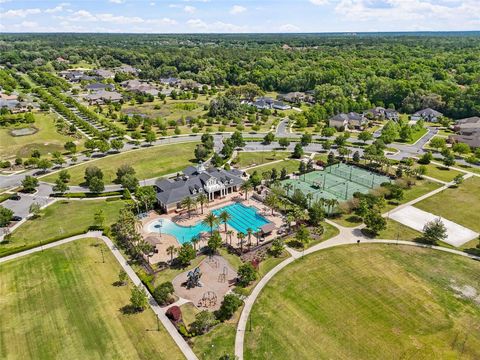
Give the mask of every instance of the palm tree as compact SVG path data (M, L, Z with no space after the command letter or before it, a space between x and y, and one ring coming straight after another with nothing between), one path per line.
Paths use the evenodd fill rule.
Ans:
M292 190L293 186L291 183L286 183L284 186L285 191L286 189L287 195L288 197L289 195L289 191Z
M245 237L245 234L241 232L238 232L237 235L237 237L240 242L240 248L242 254L243 252L243 241Z
M202 193L198 195L196 201L200 204L201 208L201 212L203 215L204 211L204 205L208 203L208 197L203 193Z
M250 228L247 229L248 239L248 245L250 248L251 244L251 236L253 232L254 231Z
M248 200L248 192L253 189L253 187L250 181L247 181L242 184L241 189L242 190L245 192L245 200Z
M278 205L278 199L271 191L266 197L264 202L265 202L266 205L270 207L272 212L272 217L274 214L274 210Z
M192 198L188 196L189 197L187 197L181 201L181 206L186 209L189 217L190 219L191 212L190 214L191 209L195 206L195 202Z
M199 235L192 237L191 242L193 246L195 251L196 251L196 246L200 241L201 240L200 235Z
M207 225L210 227L211 237L213 234L213 229L218 223L218 219L211 211L205 218L203 221L203 224Z
M225 230L225 234L227 231L227 222L231 219L231 215L226 211L223 211L223 212L219 214L218 218L223 224L224 222Z
M308 206L309 208L311 204L311 200L313 199L313 194L311 193L307 193L306 196L306 198L308 202Z
M234 233L233 230L228 230L226 234L229 239L229 243L231 246L231 243L232 237Z
M170 255L171 259L171 263L173 261L173 257L174 255L177 251L176 247L174 245L170 245L166 250L167 254Z
M289 213L286 217L286 219L288 223L288 229L290 233L291 228L291 224L294 220L295 222L295 218L293 214Z

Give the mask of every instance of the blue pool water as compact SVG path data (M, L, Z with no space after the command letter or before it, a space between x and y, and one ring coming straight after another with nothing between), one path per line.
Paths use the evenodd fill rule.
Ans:
M226 223L238 232L242 232L247 235L247 229L251 228L255 234L261 227L270 222L259 214L256 208L246 206L240 203L235 203L212 211L217 217L221 212L226 211L231 215L231 219ZM197 236L202 232L210 232L210 227L199 222L192 226L181 226L168 219L159 219L149 225L149 232L159 232L175 236L179 243L183 244L190 241L193 238Z

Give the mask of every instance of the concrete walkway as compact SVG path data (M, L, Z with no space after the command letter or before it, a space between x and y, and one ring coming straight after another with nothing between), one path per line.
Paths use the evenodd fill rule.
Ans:
M8 256L0 259L0 264L51 248L81 239L88 238L97 238L103 241L107 246L127 274L134 285L142 287L147 293L149 305L182 352L187 360L197 360L197 357L187 343L179 333L175 327L165 315L165 310L158 305L146 287L142 283L140 279L128 263L114 243L107 237L102 235L102 233L98 231L92 231L84 234L71 237L64 239L42 246L34 248Z
M368 243L385 244L406 245L432 249L446 252L470 258L475 260L480 261L480 256L471 255L457 250L436 246L431 246L423 244L406 241L401 241L385 239L370 239L365 237L361 232L359 228L346 228L332 222L328 221L331 224L335 226L340 230L340 234L330 239L316 245L302 252L287 248L287 249L292 256L283 261L267 273L259 282L255 287L250 295L245 299L245 303L237 327L235 342L235 353L236 359L241 360L243 359L245 333L247 331L247 323L249 315L256 300L262 290L269 281L281 270L293 262L305 255L311 254L318 251L344 245L351 245L357 243L357 240L360 240L360 244Z

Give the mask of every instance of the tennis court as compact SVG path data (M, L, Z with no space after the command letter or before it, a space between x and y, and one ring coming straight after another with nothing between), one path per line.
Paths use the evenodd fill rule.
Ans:
M292 194L297 188L306 195L310 193L313 194L313 199L316 200L321 198L326 199L335 199L339 201L345 201L353 197L353 194L357 192L364 193L368 193L370 189L380 186L381 183L390 182L389 178L361 168L346 164L340 163L328 167L321 171L315 171L290 179L284 180L281 184L291 184L291 188Z

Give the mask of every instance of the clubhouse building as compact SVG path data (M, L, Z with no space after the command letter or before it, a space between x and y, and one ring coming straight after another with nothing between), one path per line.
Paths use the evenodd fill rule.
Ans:
M157 193L157 201L161 209L166 212L171 212L181 208L182 201L187 197L197 198L200 194L205 194L210 202L217 198L221 198L234 192L237 192L244 181L242 177L243 172L236 169L227 170L220 168L211 167L207 169L201 164L195 167L191 166L183 170L183 174L178 174L174 179L161 179L157 180L154 186Z

